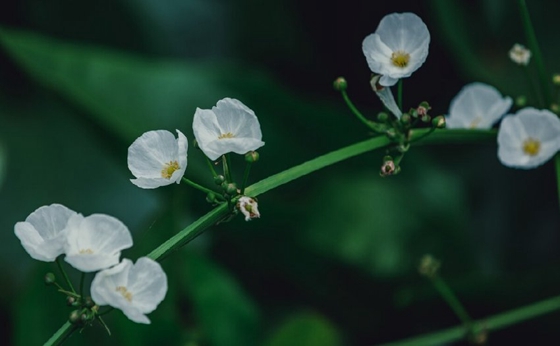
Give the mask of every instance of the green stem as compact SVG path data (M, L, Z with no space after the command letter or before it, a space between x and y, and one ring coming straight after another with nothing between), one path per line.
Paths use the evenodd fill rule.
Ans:
M56 259L56 263L60 271L69 287L72 292L72 293L76 294L76 291L73 286L67 274L62 266L62 264L60 260L60 256Z
M440 276L436 276L431 279L434 286L438 291L444 299L449 306L463 323L467 329L471 330L472 326L472 320L464 307L458 299L454 293L444 280Z
M244 193L245 187L247 183L251 167L252 167L252 162L247 162L246 165L244 172L244 174L242 184L240 188L241 194L242 196Z
M401 79L399 79L398 83L397 98L397 102L398 106L402 113L403 109L402 105L403 103L403 80Z
M233 183L231 171L230 164L229 154L224 154L226 155L222 155L223 165L223 169L226 180L229 183Z
M551 102L551 98L549 84L543 59L530 17L530 15L525 0L518 0L519 9L520 9L521 18L529 48L531 50L537 69L538 77L539 75L541 89L545 104L541 107L546 108L550 107Z
M361 122L367 127L375 132L379 132L378 131L373 125L372 127L372 122L366 119L364 115L357 109L350 99L345 90L344 90L342 91L341 92L342 96L348 107Z
M218 175L215 170L213 162L207 157L206 156L206 161L208 166L212 173L213 177L216 177Z
M74 325L67 321L61 327L58 331L54 333L51 337L44 345L44 346L51 345L59 345L63 343L78 327Z
M378 149L392 143L386 136L379 136L346 147L318 157L262 180L246 188L246 194L254 197L296 179L328 166L363 153ZM223 204L218 206L170 238L151 252L147 256L155 260L161 261L173 252L185 245L226 216L229 212L227 205ZM472 130L438 130L421 143L442 143L480 141L495 139L496 131ZM63 336L61 332L71 328L71 324L67 322L44 346L59 345L61 341L56 336ZM420 129L411 133L411 138L422 135L428 130Z
M472 332L477 333L501 329L516 324L560 309L560 295L552 298L547 299L522 307L518 308L483 319L474 321ZM462 339L466 336L466 331L463 325L439 331L385 344L382 346L424 346L445 344Z
M209 192L217 196L215 197L221 198L221 195L217 192L202 186L184 177L183 176L182 180L189 185L199 190L208 194Z

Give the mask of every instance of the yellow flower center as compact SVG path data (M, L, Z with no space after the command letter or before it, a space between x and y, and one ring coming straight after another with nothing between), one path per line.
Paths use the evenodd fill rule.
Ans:
M79 250L79 253L82 254L93 254L93 250L92 250L88 248L89 249L83 249Z
M232 138L236 137L230 132L226 132L228 133L222 134L219 136L218 135L218 139Z
M527 138L523 143L523 152L529 156L533 156L537 155L540 152L541 142L532 138Z
M166 179L170 179L172 175L176 170L180 169L180 167L177 161L169 161L171 162L165 164L164 167L161 172L161 176Z
M474 129L477 128L478 124L480 123L482 119L480 117L476 117L470 124L470 126L469 124L470 129Z
M393 65L398 67L403 68L407 66L410 60L410 56L408 53L401 51L397 51L392 53L391 60L393 64Z
M127 301L131 302L133 297L131 292L128 291L126 287L122 286L118 286L116 289Z

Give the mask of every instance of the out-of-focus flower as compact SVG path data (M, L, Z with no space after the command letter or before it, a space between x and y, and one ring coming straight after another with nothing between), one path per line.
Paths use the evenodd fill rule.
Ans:
M513 100L509 97L502 97L500 93L493 87L489 85L481 83L472 83L464 86L451 102L449 114L446 120L447 128L454 129L462 128L469 129L490 129L510 108Z
M119 220L111 216L103 214L94 214L84 218L81 214L77 214L70 217L65 231L67 242L64 249L66 254L65 260L75 268L84 272L91 272L107 268L119 263L121 250L131 247L133 243L131 235L127 227Z
M32 258L42 261L48 262L52 262L60 255L64 253L64 246L66 242L66 238L64 230L70 217L77 213L60 204L52 204L48 206L42 206L29 215L24 222L17 222L14 228L15 234L20 240L22 245Z
M531 51L522 45L517 43L510 49L509 54L509 56L511 60L517 64L525 66L529 63L531 56Z
M214 160L227 153L232 152L239 154L245 154L250 151L254 151L264 145L262 141L262 135L259 122L254 112L238 100L229 98L224 98L218 102L211 110L197 108L194 116L193 125L193 129L198 145L207 157Z
M260 214L258 208L258 204L253 198L245 196L243 196L238 200L237 205L237 207L240 212L245 216L245 221L249 221L254 218L260 218Z
M554 114L547 110L539 110L532 108L525 108L512 115L508 115L502 120L497 137L498 145L498 157L502 164L509 167L527 169L534 168L541 165L550 159L560 148L560 119Z
M128 149L128 168L137 179L131 179L131 182L139 187L146 189L151 189L180 182L187 166L187 156L188 142L186 137L181 131L177 130L178 139L171 132L164 130L148 131L135 140Z
M399 79L408 77L422 65L427 57L429 48L430 36L428 29L422 20L416 15L412 13L394 13L384 17L379 24L376 31L365 38L362 45L363 51L371 71L382 76L378 83L383 86L393 86Z
M114 267L98 272L92 282L91 289L91 294L93 299L97 305L108 305L121 310L131 320L138 323L150 324L150 319L145 315L155 310L158 305L165 297L167 290L167 277L160 264L153 260L147 257L142 257L134 264L128 259L123 259L123 261Z

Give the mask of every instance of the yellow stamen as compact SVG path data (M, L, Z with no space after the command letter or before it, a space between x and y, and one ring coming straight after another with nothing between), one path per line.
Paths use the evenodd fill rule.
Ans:
M118 286L116 289L127 301L131 302L132 300L132 293L128 291L126 287L122 286Z
M476 117L470 124L470 126L469 124L470 129L475 129L481 121L482 119L480 117Z
M83 249L79 250L79 253L82 254L93 254L93 250L92 250L88 248L89 249Z
M527 138L523 143L523 152L528 155L531 156L535 156L540 152L541 142L532 138Z
M228 132L224 134L222 134L217 138L219 139L232 138L236 137L230 132Z
M171 162L165 164L164 167L161 172L161 176L166 179L170 179L172 175L176 170L180 169L180 167L177 161L169 161Z
M410 56L408 53L401 51L397 51L392 53L391 60L393 64L393 65L398 67L403 68L407 66L410 60Z

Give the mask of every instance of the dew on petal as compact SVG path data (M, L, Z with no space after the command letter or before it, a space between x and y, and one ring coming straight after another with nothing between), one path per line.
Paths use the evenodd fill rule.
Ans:
M230 132L227 132L227 133L219 135L218 138L219 139L231 138L235 138L235 135Z
M395 51L397 52L393 52L391 56L391 60L394 66L398 67L403 68L407 66L410 60L410 54L407 53L403 51Z
M161 176L166 179L170 179L175 171L180 169L179 163L176 161L169 161L171 162L165 164L164 167L161 172Z
M129 292L125 286L118 286L116 289L127 301L131 302L133 296L131 292Z
M535 156L539 154L541 145L540 141L532 138L527 138L523 143L523 152L528 155L531 156Z

